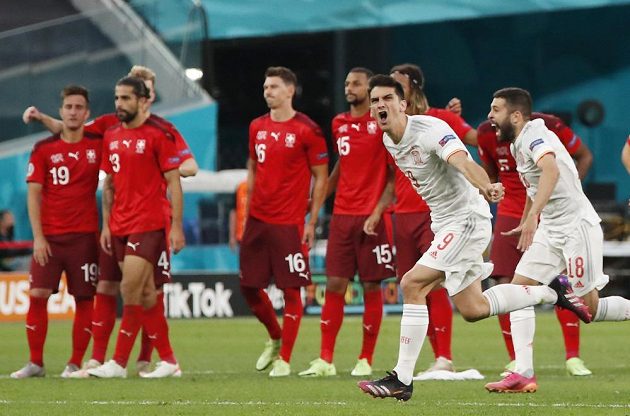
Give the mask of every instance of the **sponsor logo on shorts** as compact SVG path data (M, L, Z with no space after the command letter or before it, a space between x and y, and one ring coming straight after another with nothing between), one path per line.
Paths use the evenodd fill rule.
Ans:
M436 251L431 252L429 253L431 257L434 257L432 258L437 259L438 252Z
M573 287L578 288L583 288L584 286L582 282L580 281L579 281L574 285L573 286Z
M544 140L541 138L534 140L529 146L530 151L534 151L532 150L539 145L544 143Z
M127 242L127 246L128 246L134 250L134 252L137 251L137 247L141 244L139 243L141 242L133 243L129 241Z

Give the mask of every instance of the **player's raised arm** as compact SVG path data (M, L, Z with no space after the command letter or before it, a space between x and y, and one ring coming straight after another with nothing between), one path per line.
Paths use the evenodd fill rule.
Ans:
M23 116L23 120L25 124L27 124L33 121L37 121L43 124L45 128L54 134L58 134L62 131L63 125L62 121L52 117L40 111L34 106L30 106L24 111Z
M492 202L497 202L501 200L504 193L502 184L498 183L491 183L489 178L485 170L470 158L464 150L455 152L448 158L447 162L461 172L471 184L481 191L485 198Z

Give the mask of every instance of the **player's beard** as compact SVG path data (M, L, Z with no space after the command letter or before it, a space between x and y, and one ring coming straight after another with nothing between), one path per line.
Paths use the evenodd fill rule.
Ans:
M351 106L359 106L364 103L367 98L361 99L356 95L352 94L348 95L346 95L346 99L347 103Z
M128 123L135 119L138 113L137 111L133 113L129 112L125 110L117 110L116 113L117 118L122 122Z
M498 124L497 123L496 128L498 128L498 136L499 140L504 142L507 141L513 141L515 138L515 131L514 126L508 121L506 121L502 124Z

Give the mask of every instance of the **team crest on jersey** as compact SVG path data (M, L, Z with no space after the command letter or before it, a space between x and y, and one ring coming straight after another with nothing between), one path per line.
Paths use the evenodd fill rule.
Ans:
M59 153L51 155L51 162L54 164L59 163L64 161L64 159L63 154Z
M293 148L295 144L296 140L296 138L295 134L291 133L287 133L285 139L285 146L289 148Z
M338 129L338 132L341 133L347 133L348 129L348 125L346 124L341 125Z
M136 143L136 153L141 154L143 154L145 150L146 146L146 140L144 139L138 139Z
M419 166L421 166L423 163L422 156L421 158L421 153L418 149L417 151L417 146L414 146L410 152L413 160L414 165Z
M257 140L265 140L267 137L267 131L258 131L256 137Z
M88 162L89 163L94 164L92 163L96 163L96 153L94 149L87 149L86 151L86 155Z
M457 138L453 135L445 135L439 142L439 144L443 147L450 141L455 139Z
M110 142L109 146L109 150L118 150L119 146L118 147L119 143L117 140Z
M369 134L376 134L377 130L377 122L375 121L368 121L367 124L367 130Z

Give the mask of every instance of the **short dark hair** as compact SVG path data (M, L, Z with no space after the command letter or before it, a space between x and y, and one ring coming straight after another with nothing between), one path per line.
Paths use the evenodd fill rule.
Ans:
M355 67L351 69L350 69L349 73L361 73L365 74L368 79L372 77L375 74L370 69L363 67Z
M65 98L72 95L80 95L84 97L89 108L89 94L88 89L84 87L79 85L71 84L64 87L60 94L62 103Z
M271 66L266 69L265 73L265 77L278 77L282 79L285 84L290 85L297 86L297 77L293 71L288 68L281 66Z
M411 85L422 90L424 88L425 80L423 73L420 67L414 64L409 63L405 63L392 67L389 73L392 74L396 72L407 75L409 78Z
M502 98L505 100L510 112L519 111L522 113L525 118L530 118L532 111L532 107L533 107L531 95L527 90L516 87L508 87L497 90L493 95L493 98Z
M382 87L389 87L393 88L401 100L404 100L404 90L401 84L390 76L382 74L378 74L373 76L369 79L368 90L368 94L371 94L372 89L379 86Z
M127 76L120 79L116 84L116 86L122 86L120 85L131 86L133 89L133 93L139 98L150 98L150 92L145 83L143 79L136 77L131 76Z

